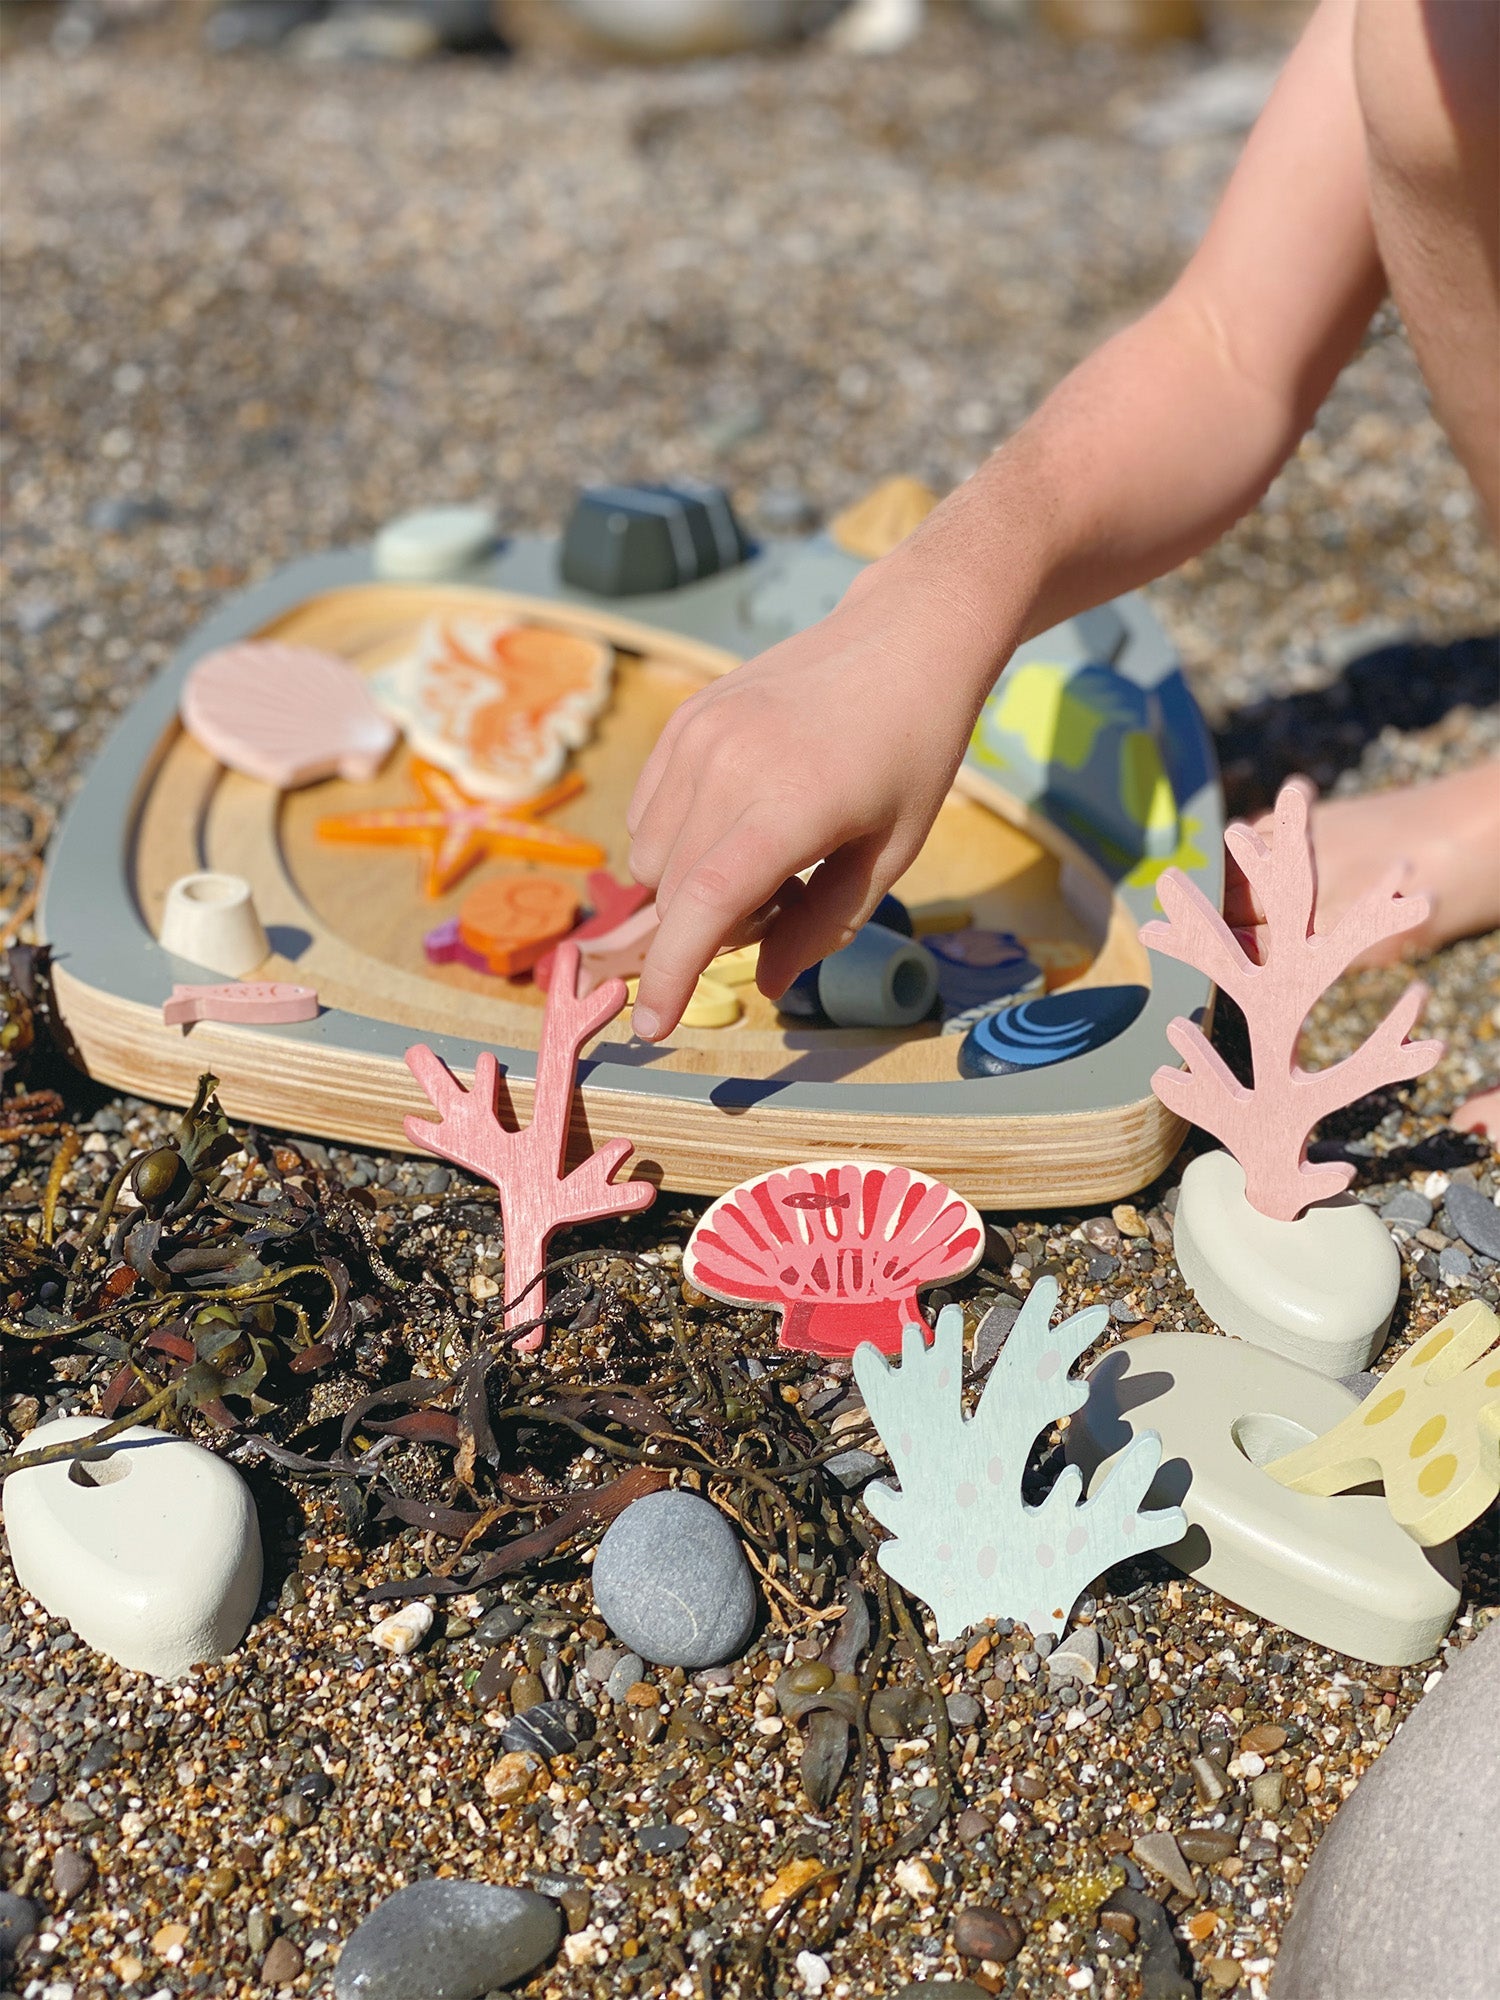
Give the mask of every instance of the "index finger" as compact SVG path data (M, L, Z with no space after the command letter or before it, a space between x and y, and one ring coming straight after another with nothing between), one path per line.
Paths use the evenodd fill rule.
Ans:
M725 943L765 929L773 899L782 907L801 894L801 883L788 876L785 840L742 818L699 861L677 887L665 908L642 970L633 1017L634 1031L645 1040L658 1041L677 1024L698 979Z

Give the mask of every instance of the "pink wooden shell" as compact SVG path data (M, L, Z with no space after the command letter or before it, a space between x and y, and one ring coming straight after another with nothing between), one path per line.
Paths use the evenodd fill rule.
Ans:
M309 648L267 641L249 641L212 651L196 663L183 686L179 706L182 724L202 747L228 767L280 789L288 789L336 774L353 782L371 779L396 743L397 729L370 699L363 676L343 659Z
M777 1304L785 1311L780 1344L833 1357L850 1355L866 1339L888 1354L899 1354L904 1324L925 1325L917 1300L918 1289L960 1276L980 1261L984 1226L972 1205L943 1184L905 1167L846 1161L797 1164L748 1181L716 1201L700 1220L684 1253L684 1275L698 1290L730 1302Z

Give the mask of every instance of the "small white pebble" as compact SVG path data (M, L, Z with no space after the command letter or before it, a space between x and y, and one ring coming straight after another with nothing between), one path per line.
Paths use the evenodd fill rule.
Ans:
M1441 1669L1434 1669L1425 1679L1423 1685L1423 1694L1431 1693L1440 1683L1443 1677Z
M752 1726L756 1732L766 1737L774 1737L782 1733L783 1725L780 1717L773 1715L761 1715L754 1718Z
M820 1995L832 1977L831 1970L825 1958L805 1948L796 1955L795 1968L806 1990L813 1995Z
M384 1618L375 1626L371 1635L374 1645L395 1657L400 1658L414 1651L426 1637L432 1628L434 1618L433 1609L418 1599Z
M897 1864L893 1872L897 1887L912 1900L922 1902L934 1900L937 1894L937 1885L927 1865L916 1858L909 1858Z
M1243 1777L1254 1778L1263 1774L1266 1768L1265 1759L1255 1752L1243 1752L1231 1762L1228 1768L1228 1774L1233 1777Z
M1084 1966L1075 1971L1068 1976L1067 1984L1071 1991L1086 1991L1091 1989L1095 1983L1093 1970Z
M1429 1201L1438 1202L1446 1193L1450 1184L1449 1176L1441 1171L1433 1171L1426 1176L1420 1190Z

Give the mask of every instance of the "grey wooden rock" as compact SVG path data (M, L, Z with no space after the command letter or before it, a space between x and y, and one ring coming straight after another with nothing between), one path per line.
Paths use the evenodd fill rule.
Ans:
M1448 1188L1444 1204L1451 1229L1472 1249L1489 1258L1500 1260L1500 1208L1477 1188L1455 1180Z
M433 1878L419 1881L391 1895L357 1928L343 1949L334 1977L335 2000L474 2000L523 1978L555 1951L562 1935L563 1917L556 1902L533 1892L464 1881Z
M1376 1995L1400 1996L1400 2000L1493 2000L1500 1954L1500 1623L1494 1623L1461 1654L1340 1809L1302 1882L1278 1958L1271 2000L1369 2000Z
M625 1509L612 1523L600 1543L591 1572L596 1607L619 1641L657 1664L701 1668L737 1657L751 1638L758 1608L755 1587L737 1538L725 1517L707 1501L685 1491L667 1490L645 1496Z

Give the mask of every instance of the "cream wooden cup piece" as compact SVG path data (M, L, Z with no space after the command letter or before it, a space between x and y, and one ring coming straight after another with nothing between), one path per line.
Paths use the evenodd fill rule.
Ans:
M1270 1351L1233 1340L1195 1334L1152 1334L1111 1349L1089 1372L1089 1400L1068 1428L1065 1451L1092 1489L1140 1429L1161 1436L1163 1460L1141 1506L1181 1505L1190 1527L1183 1540L1160 1551L1169 1561L1246 1609L1322 1646L1377 1665L1407 1665L1431 1655L1458 1608L1460 1572L1452 1541L1424 1550L1395 1522L1381 1492L1355 1492L1324 1498L1292 1492L1260 1468L1271 1460L1330 1429L1357 1407L1359 1399L1343 1385Z
M131 1426L100 1447L105 1456L76 1467L65 1462L12 1472L3 1490L4 1521L13 1565L20 1585L92 1647L125 1667L171 1679L236 1648L252 1620L262 1582L262 1551L256 1508L249 1488L233 1466L194 1443L142 1426ZM100 1419L71 1417L40 1426L23 1440L23 1452L88 1436L104 1426Z
M163 949L175 956L229 977L239 978L263 962L271 949L256 911L250 886L242 877L204 871L178 878L167 890L159 940Z
M1244 1171L1229 1153L1216 1150L1193 1159L1183 1177L1174 1224L1174 1253L1184 1279L1207 1314L1223 1331L1272 1350L1330 1377L1341 1378L1365 1370L1383 1347L1400 1288L1400 1252L1374 1210L1346 1194L1314 1205L1292 1222L1265 1217L1246 1199Z
M818 974L818 999L833 1024L844 1027L909 1027L924 1018L932 1009L938 990L938 970L931 953L915 941L877 924L865 925L847 946L823 959Z

